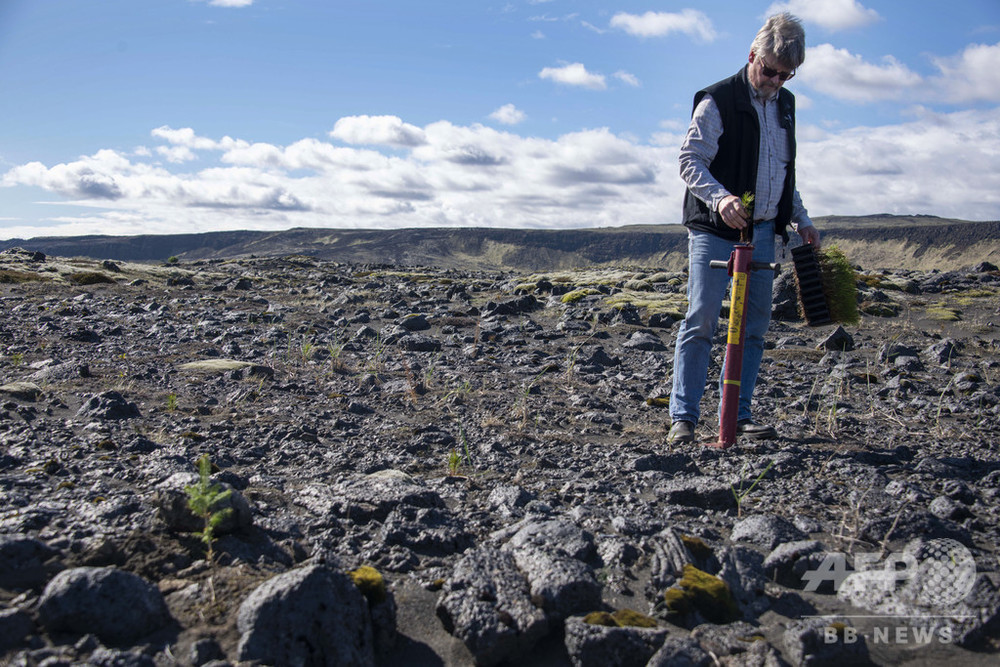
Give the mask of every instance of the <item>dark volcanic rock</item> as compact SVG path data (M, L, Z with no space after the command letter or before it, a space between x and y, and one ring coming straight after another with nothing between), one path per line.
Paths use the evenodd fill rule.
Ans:
M146 636L166 626L171 620L163 599L157 588L134 574L113 568L84 567L66 570L58 574L46 586L38 605L39 621L48 631L57 632L93 633L106 642L130 642Z
M638 331L633 334L623 345L624 348L629 349L649 351L665 351L668 349L656 335L650 332Z
M374 665L375 650L370 616L365 598L348 576L317 565L288 571L273 578L254 590L239 609L237 627L241 634L238 651L240 660L259 661L265 664L303 664Z
M709 667L715 663L713 656L703 649L697 640L690 638L668 638L657 652L652 656L647 664L648 667L672 667L677 666L700 667Z
M664 482L656 488L656 493L662 497L667 503L714 509L727 509L736 505L732 487L728 484L715 478L707 476L698 476L674 479Z
M15 608L0 609L0 651L5 651L17 647L34 629L34 624L30 616L25 612Z
M364 523L374 519L383 523L396 507L403 505L419 508L444 508L444 502L438 493L410 481L407 477L377 473L370 475L349 479L329 489L331 510L335 516L343 517L359 523Z
M450 578L446 582L437 603L437 613L447 630L463 641L480 665L492 665L524 655L543 637L549 632L550 626L545 614L533 604L527 581L520 572L512 554L489 547L482 547L466 553L455 565Z
M850 351L854 350L854 342L853 338L842 326L838 326L829 336L820 343L819 347L833 351Z
M517 566L527 580L532 601L543 609L551 621L560 621L570 615L594 610L601 606L601 588L591 567L584 562L596 556L596 549L591 535L571 524L559 521L548 521L538 522L526 521L520 529L502 548L513 553Z
M669 632L666 628L612 627L587 623L582 617L570 617L565 623L565 643L569 657L575 667L599 667L612 666L645 665L662 646Z
M78 412L78 416L83 417L109 420L128 419L141 417L140 410L136 404L127 400L123 395L116 391L108 391L92 396L85 402Z
M465 529L463 522L446 510L435 508L421 508L408 505L399 505L386 517L381 530L383 540L386 545L401 545L423 554L443 556L462 552L474 545L473 535Z
M781 544L768 555L762 564L765 575L771 580L777 581L786 586L797 588L803 586L803 576L806 572L819 571L826 554L821 542L814 540L801 540ZM823 592L831 592L832 585Z
M0 535L0 586L7 587L32 587L45 580L46 574L45 562L58 555L59 552L40 541L31 537L14 535Z
M755 515L740 521L734 525L730 538L734 542L748 542L768 551L783 543L804 540L807 536L790 521L776 515Z

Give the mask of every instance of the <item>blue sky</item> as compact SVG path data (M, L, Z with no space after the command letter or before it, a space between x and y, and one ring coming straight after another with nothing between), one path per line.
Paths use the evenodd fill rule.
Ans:
M787 0L778 2L537 0L142 0L0 0L0 239L46 235L173 233L244 229L498 226L556 228L678 223L683 187L677 173L677 156L696 89L736 72L746 61L753 36L768 14L788 10L803 19L808 46L806 62L787 86L798 98L799 188L810 215L927 214L975 220L1000 220L1000 3L995 0Z

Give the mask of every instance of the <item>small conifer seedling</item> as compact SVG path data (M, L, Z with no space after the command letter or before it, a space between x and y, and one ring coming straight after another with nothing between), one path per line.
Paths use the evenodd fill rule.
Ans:
M207 547L206 557L209 562L214 562L213 546L215 538L215 529L232 514L233 510L228 507L217 507L231 495L231 490L223 489L220 485L211 483L210 478L212 465L207 454L203 454L198 463L199 479L197 483L184 488L188 496L188 506L194 514L203 520L203 529L198 534Z
M753 193L749 192L745 192L740 198L740 201L748 216L751 221L753 220L754 208L754 203L755 197Z

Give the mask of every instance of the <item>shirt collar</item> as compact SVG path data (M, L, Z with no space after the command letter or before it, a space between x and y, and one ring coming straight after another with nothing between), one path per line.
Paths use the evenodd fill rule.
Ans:
M751 94L751 96L759 102L769 102L775 100L778 96L778 92L776 91L772 94L768 96L765 96L753 86L754 85L748 81L748 83Z

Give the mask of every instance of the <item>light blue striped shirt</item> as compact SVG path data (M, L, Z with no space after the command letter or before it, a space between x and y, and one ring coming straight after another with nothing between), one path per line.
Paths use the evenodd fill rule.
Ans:
M724 131L719 109L710 95L705 95L696 108L680 152L680 175L694 195L716 212L722 199L731 194L738 196L743 193L729 193L708 170L718 151L718 141ZM758 165L754 207L754 220L769 220L776 217L791 152L788 131L780 126L776 95L770 99L762 101L753 95L751 100L761 127ZM795 189L792 199L792 226L796 229L813 225L798 193Z

